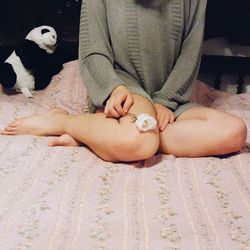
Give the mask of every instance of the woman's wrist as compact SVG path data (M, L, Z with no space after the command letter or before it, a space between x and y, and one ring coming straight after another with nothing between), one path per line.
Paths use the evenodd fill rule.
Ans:
M115 94L122 91L129 91L127 87L123 85L120 85L114 89L111 94L111 97L114 93Z

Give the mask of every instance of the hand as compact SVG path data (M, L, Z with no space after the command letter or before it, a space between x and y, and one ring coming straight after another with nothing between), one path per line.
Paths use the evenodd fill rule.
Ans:
M156 103L155 102L154 106L156 110L158 126L159 126L160 131L164 131L169 123L171 123L170 124L174 122L175 116L174 118L174 113L168 108L160 104Z
M133 97L131 93L124 85L121 85L116 88L115 88L111 94L109 99L107 100L106 105L104 111L107 117L119 118L122 116L128 115L127 114L130 108L133 104Z

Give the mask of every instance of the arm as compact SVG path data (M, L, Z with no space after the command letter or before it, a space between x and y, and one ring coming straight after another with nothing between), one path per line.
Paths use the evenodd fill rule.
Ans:
M158 91L153 94L153 99L155 103L161 104L169 108L174 111L176 110L179 104L183 104L188 102L188 99L191 93L192 84L196 79L198 73L201 56L204 29L205 17L206 0L185 0L185 4L188 2L191 8L186 7L186 9L190 10L187 19L185 27L185 32L182 46L180 54L176 62L172 71L163 87Z
M105 105L107 100L111 94L118 86L125 85L124 81L120 78L119 78L114 69L114 58L112 48L110 44L110 40L107 22L107 17L104 0L84 0L82 3L80 27L80 39L79 54L81 74L93 102L97 106L101 106Z
M97 106L102 106L104 102L117 86L125 84L116 74L114 70L114 62L112 49L110 45L110 39L107 24L107 18L104 4L102 0L84 0L82 3L80 27L79 55L81 72L82 77L93 102Z
M133 89L130 83L125 82L116 72L114 68L114 57L111 44L107 22L107 15L106 11L105 0L84 0L82 3L80 27L80 34L79 55L81 75L91 97L92 102L97 106L101 106L106 105L106 101L110 98L113 92L117 87L122 85L128 89L128 90ZM142 93L146 96L151 99L150 97L139 85L135 87L140 89L140 93ZM109 102L109 108L114 109L110 104L114 102ZM118 102L122 102L121 98Z

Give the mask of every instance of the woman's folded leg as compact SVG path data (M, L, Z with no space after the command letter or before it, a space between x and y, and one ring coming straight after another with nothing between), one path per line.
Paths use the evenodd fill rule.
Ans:
M193 107L182 113L173 124L169 124L165 130L160 133L161 142L159 152L167 154L172 154L176 156L187 157L198 157L214 155L221 155L239 151L245 143L247 134L247 129L243 120L236 116L218 111L210 108L202 107Z
M59 109L55 109L46 114L38 116L32 116L20 119L9 125L2 133L6 135L25 134L29 134L45 136L52 135L59 135L68 134L75 139L75 141L85 144L100 157L105 160L114 162L125 161L132 161L146 159L152 156L157 152L159 145L159 133L158 128L142 133L138 131L131 115L128 115L119 119L109 118L103 113L76 115L70 115L63 110ZM147 113L155 117L155 112L152 104L144 97L137 95L133 95L134 99L134 103L129 112L134 114Z

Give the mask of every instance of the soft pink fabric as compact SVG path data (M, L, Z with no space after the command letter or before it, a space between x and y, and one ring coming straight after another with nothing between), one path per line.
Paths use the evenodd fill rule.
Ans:
M103 161L85 147L57 147L51 148L46 145L51 138L31 136L0 136L0 249L7 250L12 249L59 250L84 249L146 249L150 250L173 249L215 249L246 250L250 248L250 158L248 145L239 153L224 157L186 158L177 158L165 155L157 155L148 160L129 164L116 164ZM17 117L43 112L58 105L75 114L88 111L86 90L79 76L77 61L66 64L62 72L53 78L52 82L47 89L36 94L33 99L27 99L21 94L9 96L2 93L0 99L1 128ZM250 124L250 94L235 95L231 96L214 90L197 81L192 98L205 105L237 114Z

